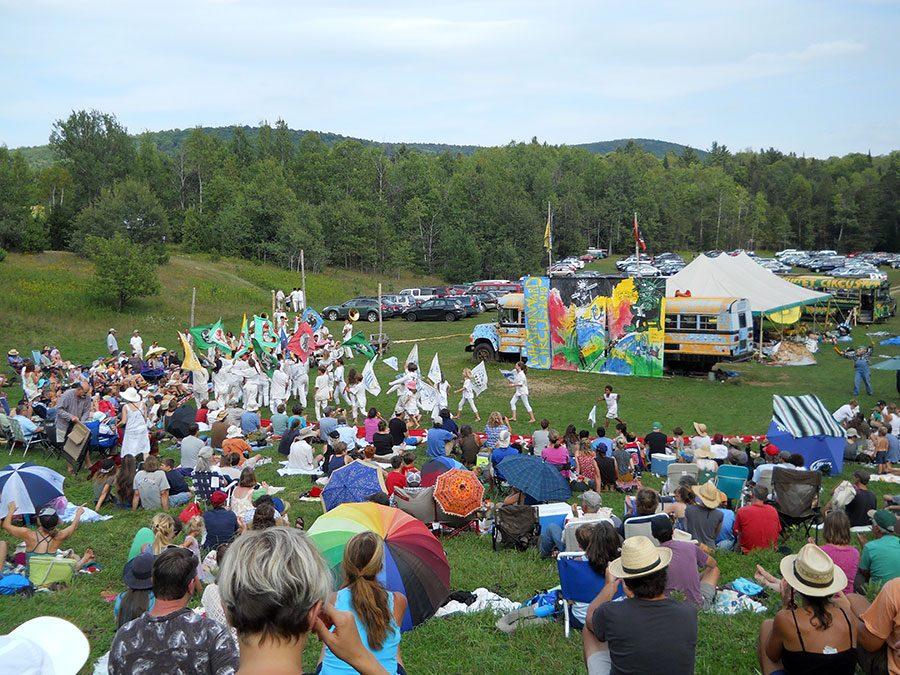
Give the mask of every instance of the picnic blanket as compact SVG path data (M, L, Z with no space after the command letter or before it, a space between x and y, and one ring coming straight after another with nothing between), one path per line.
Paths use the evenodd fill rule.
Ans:
M499 614L505 614L519 608L521 604L491 592L484 588L478 588L471 592L475 597L474 601L470 604L451 599L437 610L435 616L439 617L462 613L474 613L489 610Z
M288 467L288 461L281 461L282 468L277 469L277 473L282 476L291 475L306 475L319 476L322 474L322 470L313 470L309 471Z

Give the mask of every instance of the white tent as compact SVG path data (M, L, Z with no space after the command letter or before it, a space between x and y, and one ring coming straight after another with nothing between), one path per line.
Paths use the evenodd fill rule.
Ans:
M666 280L666 295L673 298L677 291L690 292L693 297L735 297L748 299L754 315L788 309L802 305L813 304L826 299L829 295L801 287L785 280L759 265L743 252L736 256L721 254L713 258L701 254L682 270Z

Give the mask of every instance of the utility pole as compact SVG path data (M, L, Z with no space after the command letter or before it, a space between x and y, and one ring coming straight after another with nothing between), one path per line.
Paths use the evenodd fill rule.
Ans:
M301 281L302 281L302 292L303 296L302 309L305 310L308 304L306 287L305 268L305 263L304 250L301 248L300 255Z
M379 330L377 351L383 358L383 343L382 310L382 285L379 281L378 288L378 312Z
M192 287L192 297L190 315L190 325L192 328L195 324L195 315L196 293L196 287Z

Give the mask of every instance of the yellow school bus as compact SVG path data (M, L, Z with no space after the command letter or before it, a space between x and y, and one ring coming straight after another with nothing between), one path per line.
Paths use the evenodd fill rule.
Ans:
M749 358L753 352L753 324L750 304L747 299L731 297L668 297L665 302L665 360L667 365L672 362L705 362L725 360L734 361Z
M851 278L838 278L820 275L784 276L784 279L802 287L830 294L831 298L814 305L803 306L803 314L823 318L836 312L845 315L853 308L857 309L857 322L867 324L884 321L896 314L896 301L891 294L890 282L886 280Z

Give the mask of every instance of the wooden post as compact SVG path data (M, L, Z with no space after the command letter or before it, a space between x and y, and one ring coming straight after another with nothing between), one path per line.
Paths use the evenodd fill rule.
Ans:
M190 315L190 325L192 328L195 324L195 316L196 294L196 287L192 287L192 295Z
M382 344L383 346L382 307L382 285L379 281L378 288L378 315L379 329L377 353L383 357Z
M304 251L305 250L301 249L300 254L300 264L302 285L303 301L302 305L302 309L305 310L308 304L306 285L305 270L305 260Z
M271 299L272 313L269 318L273 318L276 308L276 291L273 289L271 292Z

